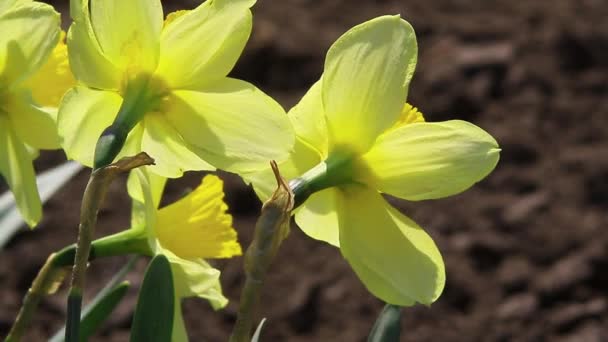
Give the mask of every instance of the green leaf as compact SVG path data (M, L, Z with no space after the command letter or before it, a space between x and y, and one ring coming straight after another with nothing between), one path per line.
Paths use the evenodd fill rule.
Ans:
M125 296L130 285L127 281L120 282L133 267L137 258L136 256L130 259L113 277L106 285L85 308L81 317L80 332L80 341L86 341L99 327L109 316L115 308ZM55 334L48 342L63 342L65 334L65 326Z
M73 162L67 162L41 173L37 178L38 189L42 203L44 203L54 195L57 191L80 171L82 167L79 163ZM8 191L0 195L0 249L2 249L5 245L17 232L19 228L23 226L24 222L19 212L11 192Z
M251 342L259 342L260 334L261 336L261 331L266 320L266 318L264 318L260 323L256 329L256 330L252 338Z
M151 261L146 272L140 291L131 329L130 342L170 342L172 334L175 299L173 294L175 294L172 274L170 263L164 255L157 255Z
M399 342L401 330L400 324L401 312L401 307L389 304L387 304L378 317L367 340L369 342Z

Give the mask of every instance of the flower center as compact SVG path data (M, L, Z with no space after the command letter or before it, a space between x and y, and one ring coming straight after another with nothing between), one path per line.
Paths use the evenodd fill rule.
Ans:
M128 74L123 81L119 90L120 95L122 96L125 102L131 101L135 101L141 106L138 110L145 112L163 112L163 104L169 96L171 91L167 83L161 78L153 74L142 72L134 75Z

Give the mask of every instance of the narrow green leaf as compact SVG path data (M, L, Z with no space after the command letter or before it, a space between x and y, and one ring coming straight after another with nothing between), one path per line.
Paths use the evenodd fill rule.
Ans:
M130 258L128 262L118 271L106 285L84 309L81 316L80 333L80 341L86 341L99 327L109 316L109 315L121 301L128 289L129 285L126 281L121 283L122 280L133 267L138 257L136 256ZM65 326L56 333L48 342L63 342L65 334Z
M252 338L251 342L259 342L259 340L263 326L266 320L266 318L263 318L256 329Z
M37 184L42 204L49 200L56 192L82 169L81 165L75 162L68 162L48 170L40 174L37 178ZM11 239L24 224L17 207L12 194L10 190L0 195L0 250Z
M367 340L369 342L399 342L401 330L400 324L401 314L401 307L389 304L387 304L378 317Z
M171 342L175 301L174 294L175 296L172 273L170 264L166 257L162 255L157 255L151 261L146 272L140 291L131 329L130 342Z
M114 288L96 305L91 308L93 309L84 314L81 322L80 331L80 341L84 342L88 341L89 337L92 336L99 327L110 315L115 308L125 296L130 286L129 282L125 281Z

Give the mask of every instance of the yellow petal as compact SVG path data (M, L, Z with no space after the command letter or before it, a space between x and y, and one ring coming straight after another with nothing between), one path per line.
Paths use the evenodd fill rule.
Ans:
M227 304L228 300L223 296L220 281L219 282L220 271L211 267L208 263L201 259L189 260L180 258L168 250L161 250L160 252L165 255L171 264L172 273L174 278L174 285L177 298L196 297L207 299L215 310L223 307Z
M104 129L108 127L115 119L123 99L116 93L109 91L95 90L82 86L77 86L65 94L60 107L58 117L58 129L62 142L62 146L67 154L68 158L76 160L85 165L91 167L93 163L94 152L97 141Z
M340 227L340 244L342 253L370 292L387 303L403 306L408 306L416 303L429 304L433 302L440 296L445 284L445 267L441 256L431 237L421 228L389 205L378 192L362 186L355 185L343 188L342 200L338 212Z
M96 89L115 90L119 89L123 75L104 53L101 48L93 30L89 14L89 0L85 0L81 2L82 7L74 5L81 3L77 0L72 0L70 5L74 8L70 11L75 20L70 26L67 37L68 52L70 65L76 79L89 86Z
M0 174L6 181L14 196L18 208L26 223L33 228L40 221L42 214L42 208L37 188L34 169L32 164L32 160L25 145L17 137L14 133L8 118L0 112Z
M173 342L189 342L188 336L183 317L182 312L181 298L175 295L174 311L173 322L173 326L171 340ZM174 268L172 267L172 273Z
M160 0L92 0L91 5L91 20L92 26L102 51L119 69L135 73L142 71L153 72L158 64L160 34L163 26L163 14Z
M281 175L284 178L290 180L300 176L305 172L312 168L321 162L321 155L315 150L298 138L294 146L294 150L288 159L283 162L278 164ZM248 173L242 173L240 174L246 182L252 184L257 195L263 202L269 199L277 187L276 178L269 164L268 167L259 171Z
M161 248L156 237L156 233L157 217L156 213L158 204L160 201L166 182L165 178L157 176L148 172L146 167L140 167L130 172L127 182L127 189L132 202L131 229L141 230L147 238L150 250L157 253Z
M0 83L6 86L14 86L26 79L42 66L58 42L60 30L60 18L58 13L49 5L37 2L22 3L18 6L13 6L5 12L0 15Z
M215 168L203 160L192 151L189 146L171 125L161 113L148 113L145 118L144 124L145 128L142 143L142 149L148 153L155 161L155 165L148 168L153 172L165 177L174 178L182 176L184 171L197 170L214 170Z
M35 103L40 106L57 108L62 97L68 89L75 85L75 81L70 69L68 60L67 47L64 42L65 34L63 31L59 41L46 62L34 75L27 80L24 87L30 89Z
M325 159L328 152L328 136L327 127L323 105L321 92L322 88L322 80L318 80L308 91L303 97L298 104L291 109L288 114L297 136L300 139L311 147L317 150L320 155Z
M249 172L266 168L270 160L284 161L293 147L295 136L286 114L279 104L251 84L238 80L228 78L200 91L175 91L165 117L188 144L194 148L201 159L216 167L232 172Z
M225 258L242 254L241 249L236 237L236 232L232 227L232 217L226 213L227 207L223 200L224 194L222 188L222 181L216 176L208 175L203 180L201 185L191 193L178 201L158 211L156 232L158 240L162 246L178 256L185 259L204 258Z
M39 149L57 149L60 147L59 138L57 131L56 122L53 109L45 109L37 107L31 103L28 94L20 93L22 94L15 94L7 108L8 114L19 139L34 148Z
M166 25L161 37L161 53L158 72L173 88L182 89L198 89L202 86L225 77L234 66L242 51L251 32L252 20L250 8L255 2L251 0L218 0L206 1L195 9L173 20L170 24Z
M368 169L358 170L357 180L381 191L408 200L434 199L456 194L465 190L482 179L492 171L498 162L500 149L494 138L480 128L468 122L456 120L436 123L417 123L406 125L390 131L380 137L372 149L361 158Z
M324 241L336 247L340 247L339 234L339 226L337 210L339 195L338 190L334 188L329 188L314 194L300 207L295 215L295 220L298 226L309 236L318 240Z
M335 42L328 52L323 77L323 101L330 138L331 149L350 150L359 153L367 151L379 134L394 124L400 114L417 60L417 45L414 31L410 24L396 16L383 16L358 25L347 32Z
M17 4L31 1L32 0L2 0L0 3L0 15L1 15L6 11L10 9L10 7L11 7Z

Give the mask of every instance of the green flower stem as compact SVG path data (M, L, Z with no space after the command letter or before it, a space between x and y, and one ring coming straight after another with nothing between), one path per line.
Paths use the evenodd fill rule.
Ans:
M66 326L66 342L74 342L78 341L79 335L79 326L81 313L82 297L85 281L85 274L91 248L91 244L97 219L97 214L100 206L103 202L109 185L114 178L119 174L130 170L140 166L153 164L153 160L146 153L141 153L133 157L124 158L115 163L93 171L84 193L81 209L81 214L79 230L74 260L72 275L68 297L68 314Z
M287 236L289 232L289 224L294 202L293 194L286 182L280 176L277 165L273 161L272 165L278 185L277 189L269 200L265 202L255 228L254 238L245 255L244 264L246 279L244 287L242 291L237 320L229 342L250 342L253 323L253 317L255 313L266 273L282 242Z
M35 312L40 300L46 295L54 292L58 284L63 278L65 274L65 269L54 265L56 254L52 253L48 258L34 280L31 287L28 290L23 300L23 303L15 321L12 326L10 331L4 342L16 342L20 341Z
M57 252L50 255L46 262L40 270L23 300L23 304L15 321L5 342L16 342L20 340L25 330L29 324L41 298L54 292L55 285L61 282L68 270L67 267L73 265L76 251L76 243L64 248ZM98 258L132 254L152 256L153 254L149 246L145 231L136 229L128 229L109 236L98 239L92 242L88 262Z
M96 145L94 157L94 170L104 167L110 164L120 152L123 147L128 135L135 126L143 117L153 102L148 90L149 77L144 74L128 82L123 95L123 101L114 122L103 131Z
M310 196L316 192L342 184L352 182L353 159L350 153L333 152L328 158L306 172L299 177L293 179L289 182L289 186L293 193L295 201L294 208L298 207L306 201Z

